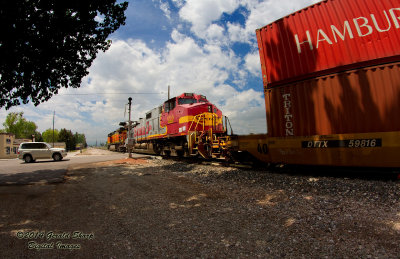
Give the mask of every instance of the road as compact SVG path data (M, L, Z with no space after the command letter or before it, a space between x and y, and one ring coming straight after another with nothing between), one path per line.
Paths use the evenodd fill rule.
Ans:
M38 160L34 163L25 163L24 161L17 159L0 160L0 185L24 184L43 183L55 183L64 181L64 176L68 169L76 165L83 164L87 164L120 159L127 158L127 154L111 152L110 151L90 148L82 154L76 152L70 153L61 161L56 162L51 159Z

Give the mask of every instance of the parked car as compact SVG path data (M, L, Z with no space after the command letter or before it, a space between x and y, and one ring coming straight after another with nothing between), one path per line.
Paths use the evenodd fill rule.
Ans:
M52 158L56 161L59 161L63 159L67 154L66 150L62 148L52 148L51 145L45 142L25 142L20 144L18 152L18 158L25 161L27 163L33 162L37 159L47 159Z

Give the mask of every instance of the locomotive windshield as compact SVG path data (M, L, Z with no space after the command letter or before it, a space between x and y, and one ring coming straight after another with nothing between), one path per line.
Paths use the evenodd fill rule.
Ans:
M168 112L174 109L176 104L175 101L176 103L176 98L173 98L165 102L164 106L165 112Z
M197 103L197 100L195 99L181 98L178 100L178 104L181 105L186 104L190 104Z

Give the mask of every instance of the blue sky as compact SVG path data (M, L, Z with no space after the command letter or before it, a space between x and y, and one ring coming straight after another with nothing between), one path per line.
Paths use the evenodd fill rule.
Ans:
M90 144L105 142L107 134L117 128L120 121L128 120L124 109L130 95L133 99L133 120L143 116L145 112L162 103L167 97L167 86L171 85L171 95L178 95L184 92L193 92L206 95L210 101L218 105L225 115L229 117L235 133L243 134L254 133L266 133L265 109L260 65L255 30L295 11L320 1L313 0L150 0L131 0L126 13L126 25L109 37L114 43L106 53L100 53L90 69L89 75L83 80L81 88L59 90L59 95L36 107L31 104L19 106L8 110L0 109L0 122L4 122L7 113L23 111L27 119L35 122L41 132L52 127L53 111L56 111L55 128L65 128L85 134Z

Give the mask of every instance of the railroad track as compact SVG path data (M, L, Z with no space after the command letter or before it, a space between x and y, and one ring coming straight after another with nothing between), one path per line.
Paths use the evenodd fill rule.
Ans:
M400 180L400 168L380 168L358 167L344 167L322 166L294 165L274 164L266 164L247 162L231 162L220 159L210 159L206 160L198 157L172 157L152 155L159 158L185 163L221 167L231 167L244 170L265 171L290 175L295 176L330 177L348 179L361 179L371 181L377 180L378 181L396 181Z

